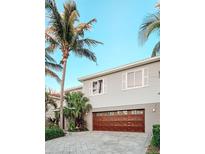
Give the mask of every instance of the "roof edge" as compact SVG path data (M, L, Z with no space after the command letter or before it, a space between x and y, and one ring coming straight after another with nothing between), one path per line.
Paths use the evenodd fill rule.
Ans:
M113 73L114 73L125 70L138 66L139 66L150 63L160 61L160 56L156 56L156 57L149 58L138 61L137 61L123 65L113 68L103 71L89 75L78 78L78 79L80 82L95 78L99 77Z
M65 92L74 90L83 88L83 86L81 85L79 86L77 86L69 88L64 90Z

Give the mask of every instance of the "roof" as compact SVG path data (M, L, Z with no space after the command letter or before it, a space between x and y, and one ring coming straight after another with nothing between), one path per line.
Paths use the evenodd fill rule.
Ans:
M60 93L56 92L51 92L50 91L49 96L55 99L60 99ZM80 89L82 89L82 85L78 86L66 89L65 91L64 89L64 92L68 92Z
M65 92L74 91L75 90L82 89L82 85L78 86L66 89Z
M81 76L78 80L82 82L83 81L84 81L95 78L107 75L118 72L132 68L143 65L155 62L160 61L160 57L158 56L156 57L148 58L143 60L137 61L124 65L110 69L103 71L97 73L82 77Z
M49 96L55 99L59 99L60 97L60 93L50 93Z

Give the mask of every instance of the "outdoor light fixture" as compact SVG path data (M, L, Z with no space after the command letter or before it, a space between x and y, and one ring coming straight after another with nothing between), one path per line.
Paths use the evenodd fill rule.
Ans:
M151 110L154 112L157 110L154 108Z

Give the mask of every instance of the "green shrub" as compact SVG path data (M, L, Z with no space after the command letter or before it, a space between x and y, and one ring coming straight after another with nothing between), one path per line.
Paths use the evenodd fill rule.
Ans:
M72 132L77 130L76 129L76 128L74 120L70 120L68 126L68 131Z
M54 123L48 123L46 127L47 128L54 128L58 129L60 127L56 124Z
M153 125L153 127L152 131L153 135L152 139L151 144L156 147L160 147L160 126L158 123L157 125Z
M45 140L49 140L54 138L61 137L65 135L62 129L58 128L46 128L45 131Z

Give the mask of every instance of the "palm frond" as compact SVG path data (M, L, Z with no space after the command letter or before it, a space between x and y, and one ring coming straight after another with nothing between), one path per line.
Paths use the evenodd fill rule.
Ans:
M144 44L146 42L152 32L153 33L155 31L159 30L160 28L160 16L158 11L156 14L152 14L146 17L143 23L140 28L139 33L139 40L141 44Z
M66 20L63 20L69 24L72 24L76 21L78 21L79 13L77 9L76 4L74 1L71 1L64 4L64 12L63 16L64 14L64 19Z
M45 73L46 75L56 79L58 83L59 82L60 84L61 80L56 73L49 69L50 68L45 68Z
M85 57L95 62L97 62L97 59L94 53L88 49L84 48L77 48L77 50L76 48L74 52L77 56L84 57Z
M77 41L77 43L81 46L88 45L86 46L92 47L90 46L95 46L99 44L103 44L103 43L92 39L86 38L87 39L82 39Z
M67 117L68 115L69 117L69 113L71 117L79 118L83 118L82 116L86 113L90 111L92 109L92 105L88 103L89 101L90 100L86 97L84 95L82 92L74 92L70 93L67 93L65 97L67 104L68 107L65 107Z
M89 104L85 104L85 111L88 112L92 109L92 105L88 103Z
M160 40L155 46L152 52L152 57L157 56L160 52Z
M95 22L97 22L97 20L95 19L90 20L89 22L85 23L80 23L75 29L75 33L76 31L77 35L79 35L83 37L84 37L84 31L86 30L90 30L92 28L92 24Z
M77 11L76 4L74 1L70 1L64 4L64 11L62 15L63 23L63 33L64 31L63 39L70 43L72 39L73 23L74 25L75 19L77 19L77 16L75 16L76 18L71 21L70 18L74 11Z
M50 20L49 21L49 25L50 23L53 27L53 31L55 31L56 35L57 36L62 39L63 39L63 34L64 34L63 30L62 19L60 13L59 13L56 5L55 0L46 0L45 3L46 10L48 11L48 15L50 16L48 16Z
M49 61L53 63L56 63L55 59L48 54L48 52L45 52L45 60L46 62Z
M51 102L50 100L48 104L52 105L52 107L53 105L56 110L57 106L57 105L53 99Z
M53 52L59 45L59 43L57 39L54 35L55 33L51 30L51 26L50 28L46 29L45 34L45 40L48 45L48 47L46 47L46 51L49 52Z
M50 69L52 69L58 71L62 71L62 66L58 64L50 62L45 62L45 66Z
M155 6L156 8L160 9L160 2L157 2Z
M75 22L76 21L80 21L78 20L79 14L77 10L73 10L71 13L69 20L70 25L71 24Z
M46 50L45 52L45 66L54 70L58 71L62 71L62 66L59 64L57 64L54 58L50 56L48 52Z

